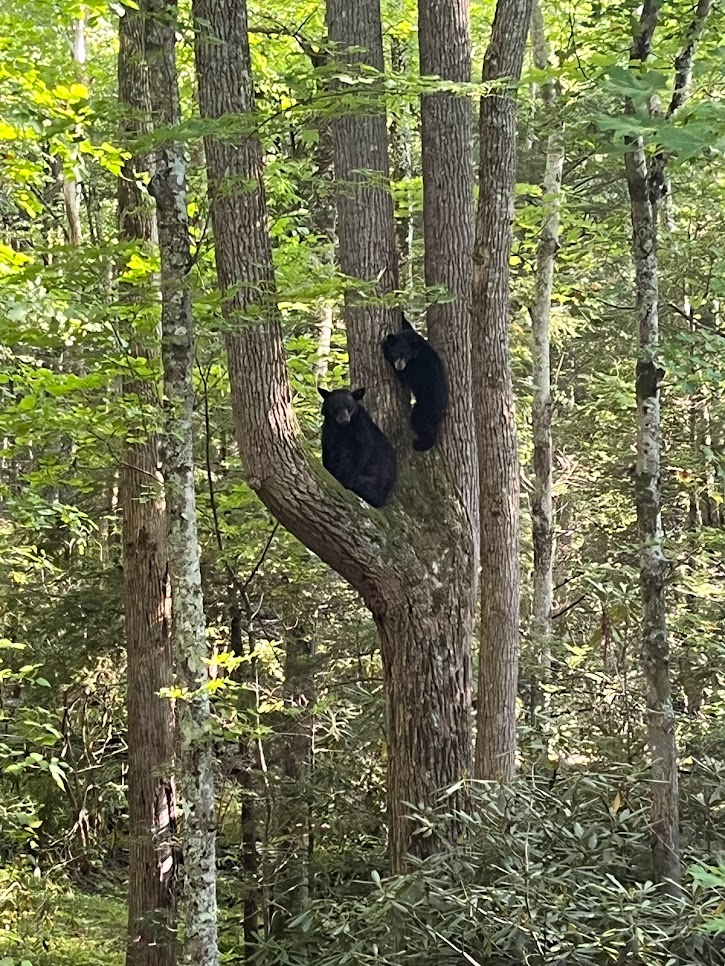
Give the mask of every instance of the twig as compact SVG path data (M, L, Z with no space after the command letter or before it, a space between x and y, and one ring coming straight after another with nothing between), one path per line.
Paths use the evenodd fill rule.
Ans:
M573 602L553 614L552 615L551 619L554 620L566 614L567 612L575 607L584 600L586 599L587 595L583 594Z

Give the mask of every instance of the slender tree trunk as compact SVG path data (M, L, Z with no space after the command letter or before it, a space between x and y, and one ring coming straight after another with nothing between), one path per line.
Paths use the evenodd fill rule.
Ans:
M241 840L241 862L243 873L243 926L245 962L251 962L259 941L262 896L260 885L258 842L258 799L257 780L260 770L258 738L254 737L240 739L238 749L239 769ZM243 715L256 716L258 701L255 685L256 672L255 645L249 598L234 575L229 589L231 598L230 645L232 653L238 657L248 656L250 660L235 671L234 678L249 685L242 693L240 710ZM245 618L246 638L246 649L243 630L243 609Z
M145 442L126 444L120 486L123 519L123 550L127 660L129 855L129 943L126 959L127 966L173 966L175 959L173 932L174 897L172 892L173 852L169 839L175 832L173 785L170 777L174 751L174 713L171 701L157 696L159 691L172 685L172 657L169 631L170 601L168 589L163 488L160 472L159 443L156 433L148 433ZM127 8L121 20L118 70L120 103L134 118L149 116L148 78L143 62L143 24L137 12ZM137 187L136 170L145 168L145 159L136 157L126 163L118 188L119 236L124 242L154 243L156 235L152 206ZM124 394L137 396L146 405L158 405L156 389L149 381L125 380ZM132 344L136 354L154 358L158 348ZM121 297L131 305L142 296L130 288ZM139 121L128 121L126 135L141 134Z
M551 617L553 602L553 562L554 558L551 376L550 365L550 321L552 288L559 230L560 191L564 160L564 151L561 130L554 130L547 139L545 169L543 181L543 216L537 251L534 303L530 311L532 323L532 367L533 387L532 422L534 450L534 488L532 500L533 562L533 594L531 632L536 649L540 668L539 681L533 691L532 709L543 705L545 700L540 685L550 679L550 659ZM535 66L542 70L547 67L549 58L540 0L534 0L532 16L532 32ZM557 93L550 82L542 87L542 100L547 108L553 105Z
M656 213L648 197L647 163L642 145L635 145L625 158L633 227L633 252L635 266L639 355L636 371L637 426L637 458L635 480L635 496L640 542L640 582L642 601L641 646L648 691L648 743L652 761L652 804L653 859L657 879L680 880L677 753L674 712L672 707L669 671L669 649L664 589L668 566L663 551L660 478L661 442L659 383L661 371L659 366L658 273L656 247Z
M680 881L678 780L676 734L669 673L669 648L664 587L668 566L663 550L660 477L661 461L661 432L659 382L663 372L659 366L659 290L657 248L657 206L650 194L648 165L642 141L638 138L625 156L625 169L630 202L633 234L632 247L635 271L638 348L635 383L637 407L637 457L635 477L635 497L640 547L640 584L642 603L641 650L647 689L648 746L652 761L652 828L654 873L658 880L672 880L674 892ZM640 29L632 45L631 60L642 63L648 58L662 0L647 0L642 10Z
M312 642L304 627L295 627L287 634L284 691L285 711L281 713L275 746L275 755L281 780L276 793L278 803L276 808L279 818L275 832L281 843L278 849L275 908L272 916L271 929L273 935L281 935L289 919L299 913L307 896L307 866L308 816L309 804L307 790L311 757L312 718L307 710L314 701L314 681L312 663Z
M327 374L331 347L331 342L334 323L334 318L331 306L327 305L323 305L320 312L319 329L319 337L316 362L315 367L315 373L319 381L322 381Z
M359 590L379 628L387 688L389 764L388 776L391 866L402 870L409 847L422 854L438 847L434 837L413 836L414 826L406 820L407 802L435 805L438 791L470 774L470 670L461 659L470 645L476 574L475 457L455 441L473 436L470 400L459 387L470 386L470 356L460 349L466 334L465 320L454 319L451 331L430 330L447 367L453 391L440 447L426 456L406 451L397 494L385 510L372 511L307 458L293 410L284 357L280 319L276 308L260 146L252 137L233 145L209 136L206 144L219 282L230 327L227 344L238 440L249 482L280 522ZM201 110L204 117L252 113L253 97L245 4L230 0L197 0L194 10ZM404 400L391 372L380 364L385 315L375 308L356 313L348 333L353 379L375 378L377 410L385 426L400 426ZM382 278L394 278L394 241L389 200L382 198L374 213L361 212L367 230L374 233L362 253L373 252ZM353 3L348 15L370 17L369 7ZM353 188L352 204L359 191L386 191L367 185ZM370 33L381 59L379 30ZM464 263L466 252L450 254ZM388 162L377 158L377 171ZM355 263L353 274L365 278Z
M516 128L517 106L515 92L502 77L515 83L520 77L531 12L531 0L498 0L491 38L483 66L483 82L501 80L495 91L482 98L480 114L480 181L474 254L473 336L476 410L481 496L481 583L482 589L477 731L475 771L477 778L513 777L516 763L516 705L519 647L519 470L508 330L509 318L509 261L513 230L516 169Z
M670 659L665 598L665 579L669 568L664 554L661 514L661 428L659 384L663 371L659 365L659 291L657 241L658 208L666 172L667 156L659 152L649 166L641 139L633 140L625 157L625 169L630 202L633 233L632 248L635 271L638 354L635 383L637 406L637 459L635 477L635 496L640 544L640 583L642 602L641 651L648 692L648 744L652 762L652 822L654 874L657 880L666 882L672 894L679 894L681 875L676 725L671 695ZM712 0L699 0L691 23L687 26L683 46L676 60L674 86L667 114L668 118L682 106L688 94L697 43L710 10ZM637 66L647 61L663 0L645 0L630 53L630 61ZM635 106L628 101L627 112L635 113Z
M71 245L78 246L83 242L82 231L80 185L75 177L63 177L63 184L64 203L68 225L68 236ZM84 15L73 21L71 51L76 70L77 77L80 82L85 83L85 65L86 61L85 26Z
M155 153L150 190L156 201L161 267L162 314L162 358L164 375L165 429L163 448L168 531L168 557L173 600L173 640L178 683L189 695L178 703L180 742L179 769L184 816L184 887L185 907L184 962L196 966L218 965L216 878L216 817L208 685L207 645L196 514L193 443L193 328L189 273L192 265L187 208L186 167L182 144L168 140ZM166 128L180 124L180 109L175 50L176 4L165 0L144 0L143 8L146 15L146 48L154 124Z

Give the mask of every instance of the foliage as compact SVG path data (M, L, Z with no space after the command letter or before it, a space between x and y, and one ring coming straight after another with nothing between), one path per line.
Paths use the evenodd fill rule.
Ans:
M17 871L0 871L0 945L4 958L0 958L1 966L120 966L124 959L126 914L123 903L114 897L99 894L89 895L71 886L59 872L52 881L35 879Z
M179 55L195 261L192 288L196 329L196 467L207 623L215 657L214 704L220 826L220 891L227 961L241 962L241 919L249 895L260 897L258 961L298 963L672 963L722 962L725 801L723 630L725 623L725 360L723 212L723 10L717 4L698 49L690 101L673 119L644 110L653 94L666 106L691 2L668 3L649 68L630 67L631 3L546 4L553 63L544 73L528 64L522 81L511 332L523 473L522 564L530 573L531 369L529 318L541 217L544 146L551 131L563 132L566 158L552 316L557 586L547 711L534 728L528 711L538 667L528 629L530 582L522 600L521 728L525 777L508 789L473 785L467 815L417 815L421 834L432 834L437 822L460 822L462 842L399 879L387 878L385 859L385 748L380 660L373 623L355 595L269 517L243 479L233 433L201 142L187 5L182 5ZM120 386L129 374L157 386L158 366L131 350L136 341L152 342L158 320L157 253L118 243L115 201L122 161L136 147L122 135L115 89L118 8L95 2L8 0L0 10L0 533L0 955L35 965L120 962L125 913L114 896L122 891L126 862L123 576L117 489L125 444L158 428L158 410ZM369 103L371 88L389 110L396 216L407 250L400 283L413 316L434 296L423 283L418 95L437 83L419 78L414 0L385 0L385 52L400 55L384 77L343 78L325 59L323 7L303 0L251 9L252 44L278 291L295 406L311 454L319 455L319 381L332 388L346 385L348 357L339 309L349 284L336 265L329 121L342 108ZM632 475L634 456L634 299L623 153L632 134L671 154L669 199L660 226L665 545L669 566L667 600L681 760L682 831L689 875L680 905L650 884L644 747L647 700L637 650L640 614ZM289 867L301 869L307 891L285 935L271 930L272 912L286 903ZM63 179L81 183L82 245L69 244ZM495 3L471 4L476 77L479 73ZM82 13L89 52L83 81L69 55L68 29ZM558 84L556 109L541 104L541 84ZM322 323L333 316L330 352L321 343ZM332 75L346 82L344 95L330 97ZM228 134L239 135L240 119L225 119Z
M478 783L470 787L470 809L464 814L447 814L444 797L437 815L411 815L421 834L434 834L440 823L454 822L460 830L460 844L423 862L410 875L385 880L374 868L361 896L315 901L293 923L296 933L281 949L269 948L269 960L303 964L313 952L316 963L371 962L398 964L456 963L533 964L675 963L692 965L723 961L723 944L708 934L713 925L712 916L725 899L722 878L695 866L683 899L671 899L645 877L649 856L645 781L637 773L623 767L609 776L571 773L563 777L523 778L506 788Z

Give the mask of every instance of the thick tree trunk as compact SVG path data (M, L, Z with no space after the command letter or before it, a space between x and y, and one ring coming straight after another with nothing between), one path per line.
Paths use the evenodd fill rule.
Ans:
M446 645L443 641L432 651L457 678L452 696L457 703L440 722L440 733L448 739L438 750L441 756L454 755L458 761L457 772L471 774L471 644L476 598L480 530L475 425L472 416L471 333L472 265L474 223L472 137L473 111L469 99L451 92L440 92L421 97L421 138L424 204L425 280L428 286L443 285L454 299L429 306L427 313L429 340L440 352L446 363L451 389L445 436L440 443L447 464L455 469L463 522L458 550L460 570L458 606L450 613L451 627L458 627ZM468 0L419 0L419 50L421 74L456 82L470 82L471 72ZM412 694L407 707L415 707Z
M398 287L398 270L393 203L389 188L389 164L385 104L381 94L367 83L359 89L368 99L370 113L354 112L337 114L332 125L340 266L345 276L365 282L369 293L362 297L355 285L346 291L344 316L347 334L351 385L373 388L365 403L380 417L391 411L394 397L399 401L402 397L389 377L388 365L381 352L360 351L368 339L380 344L385 335L397 328L397 315L393 308L377 304L370 295L387 295ZM346 72L354 76L360 63L382 72L384 68L379 0L327 0L326 13L329 41L336 46L335 58L343 64ZM393 427L383 425L389 433Z
M475 585L476 540L474 506L475 458L455 441L473 435L470 404L458 387L470 385L470 356L460 350L466 320L454 322L451 332L432 331L448 369L453 395L440 450L420 457L406 451L398 489L390 507L375 512L339 486L306 456L292 408L275 297L259 142L249 137L232 146L209 136L206 144L219 282L230 327L227 344L238 439L249 482L284 525L359 590L379 627L387 685L389 742L389 789L392 868L402 870L409 846L422 853L437 847L433 838L413 837L405 802L434 805L438 789L452 784L470 772L470 672L460 658L469 648ZM231 0L197 0L194 9L201 110L205 118L253 111L253 97L245 5ZM382 367L380 341L389 313L374 309L356 314L348 334L354 379L376 379L377 412L386 426L400 425L402 398L391 372ZM358 257L373 257L394 278L394 245L389 204L382 189L365 185L352 193L377 191L381 196L374 213L360 211L368 233ZM352 4L350 14L376 18L366 5ZM377 171L384 171L388 162L375 157ZM372 41L380 45L379 30L371 30ZM375 125L384 139L384 119ZM465 262L465 251L450 255ZM363 277L356 262L353 274Z
M196 966L218 965L216 878L216 817L208 683L207 645L196 514L193 444L193 328L189 273L192 265L188 222L185 160L182 145L169 140L155 152L150 190L156 202L161 268L162 316L162 357L164 376L165 431L163 449L168 532L168 555L173 604L173 640L178 684L189 696L178 702L180 743L179 772L183 803L184 887L185 907L184 962ZM154 124L167 129L181 122L175 50L176 4L165 0L144 0L143 8L146 15L146 49Z
M172 931L174 903L172 889L173 858L169 839L175 832L173 785L170 777L174 751L174 715L172 702L156 695L172 685L172 659L169 629L170 611L165 536L166 528L158 437L151 432L144 443L126 444L120 486L123 521L123 550L127 660L129 852L129 943L126 960L127 966L172 966L176 961ZM119 68L119 102L136 118L150 115L148 80L143 61L143 23L137 12L127 8L120 22ZM135 170L145 168L145 159L132 158L125 166L118 188L119 238L144 245L155 241L156 233L152 206L137 188ZM137 395L144 404L159 404L155 387L147 381L126 380L123 393ZM155 357L157 347L134 346L135 353ZM140 134L138 121L127 122L126 135ZM134 292L121 293L131 305L134 300Z
M531 632L539 663L539 680L533 690L532 709L543 705L545 699L541 685L550 677L550 660L551 617L553 601L553 562L554 558L551 376L550 365L550 321L552 289L559 230L560 191L564 160L562 133L557 129L547 138L545 169L543 181L543 216L537 251L534 303L530 311L532 323L532 362L533 398L532 411L534 482L531 511L533 544L533 590ZM532 33L535 67L544 70L548 64L548 50L540 1L534 0L532 16ZM546 107L553 105L556 96L552 83L542 87L542 99Z
M516 95L504 82L482 100L480 115L480 182L474 254L473 336L476 414L481 498L481 629L475 774L478 778L513 777L516 761L516 704L519 646L519 469L508 332L509 316L509 259L512 240L516 170ZM498 0L492 33L483 68L483 82L506 78L516 82L520 77L531 10L531 0Z
M409 186L406 192L405 207L405 216L396 218L396 233L399 264L403 275L403 286L412 292L414 277L413 250L414 228L413 205L413 188L410 183L413 176L413 119L410 105L406 103L400 107L400 115L391 121L390 130L392 169L393 180L400 183L407 181ZM410 51L399 37L392 36L390 42L390 54L391 70L394 75L404 75L410 70ZM396 15L406 16L402 5L395 11Z

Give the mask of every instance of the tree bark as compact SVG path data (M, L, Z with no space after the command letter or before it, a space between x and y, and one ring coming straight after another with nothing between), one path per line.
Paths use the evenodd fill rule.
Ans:
M665 582L668 566L663 550L663 536L661 516L661 425L659 383L663 373L659 364L659 289L657 243L657 217L667 157L659 152L649 168L642 139L634 139L624 159L633 228L632 244L636 289L636 311L639 349L635 383L637 407L637 458L635 476L635 496L640 546L640 584L642 603L641 650L647 693L648 746L652 761L652 810L653 862L655 879L667 883L671 892L679 895L681 875L676 727L671 694L670 659L665 598ZM687 96L697 43L712 2L699 0L692 22L687 29L683 47L675 63L676 73L668 117L681 107ZM630 53L631 64L643 64L649 56L663 0L645 0ZM633 103L627 102L628 113L636 112Z
M159 691L172 685L172 659L169 626L170 615L165 534L166 527L158 436L151 431L144 442L126 443L120 484L123 519L123 551L127 661L129 856L129 942L126 958L127 966L172 966L176 961L173 937L174 896L172 891L173 855L170 838L175 832L174 794L171 773L174 751L174 713L171 701L157 696ZM118 70L120 103L135 118L149 116L148 76L143 63L143 22L137 12L127 8L121 19ZM156 231L152 206L137 186L135 171L146 166L145 158L135 157L126 162L118 188L119 235L122 241L148 245L155 241ZM155 387L146 380L124 380L123 394L137 396L144 405L159 405ZM158 347L132 344L132 353L156 358ZM124 127L129 138L144 132L146 126L130 119ZM133 305L134 290L120 293L123 300Z
M274 755L278 764L280 780L276 792L278 821L275 833L279 841L275 880L275 908L272 914L271 931L273 935L282 935L289 920L300 912L307 897L308 879L309 813L310 808L309 791L312 748L313 720L309 710L316 700L313 655L313 641L303 626L296 626L287 633L284 685L284 711L280 712Z
M440 448L425 456L405 452L398 490L389 507L375 511L340 486L307 457L292 408L274 286L259 142L249 136L232 145L209 135L206 146L219 281L229 328L227 344L237 435L249 482L279 521L360 591L379 628L387 687L390 845L392 869L402 870L409 847L422 854L436 848L434 837L413 836L406 802L434 806L438 791L470 773L470 670L460 659L470 645L475 585L476 539L471 493L475 482L475 459L455 442L473 431L470 403L458 387L470 385L470 357L459 351L466 322L456 322L451 332L431 332L449 370L453 396ZM197 0L194 8L201 115L208 118L253 112L253 97L245 5L231 0ZM390 313L377 309L356 311L348 336L354 381L375 378L376 412L385 426L393 426L404 406L392 373L383 368L379 341ZM359 257L374 256L392 281L395 251L390 202L379 187L364 186L356 191L377 191L382 196L375 212L361 212L368 235ZM348 14L370 16L368 6L353 4ZM380 30L369 31L381 51ZM388 161L373 157L382 173ZM383 117L374 127L385 137ZM451 255L465 261L465 251Z
M63 189L64 203L68 225L68 238L71 245L80 246L83 240L80 198L80 185L76 177L63 177ZM84 68L86 61L85 26L85 20L82 16L73 20L71 46L71 52L76 70L77 79L82 83L86 83Z
M376 303L375 296L383 296L394 291L399 283L393 203L389 185L388 139L384 101L379 90L367 83L358 90L367 99L366 110L336 114L332 124L339 252L341 271L351 279L363 281L367 289L361 294L359 285L346 289L344 317L347 334L351 386L373 387L376 392L366 399L388 433L393 430L384 418L403 397L389 376L388 366L381 352L360 351L369 339L379 345L386 334L397 329L395 308ZM329 40L338 50L333 56L341 61L346 72L355 77L360 64L384 71L380 0L326 0L326 18Z
M155 198L161 259L162 327L162 356L164 379L164 421L163 458L168 528L168 554L173 606L173 642L178 683L187 696L177 704L179 720L179 773L183 804L184 882L185 911L184 962L196 966L217 966L219 959L217 935L216 863L216 819L207 660L208 654L196 514L193 443L193 327L189 273L192 266L187 205L186 166L182 144L168 138L155 152L150 191ZM153 123L167 129L181 123L175 50L176 6L174 0L142 0L146 19L146 45Z
M552 416L550 354L550 314L555 260L558 246L560 197L564 158L564 151L561 131L557 129L548 136L543 184L543 219L537 248L534 302L530 311L532 323L532 379L534 388L532 410L534 482L531 511L533 544L533 591L531 633L536 650L540 670L538 682L532 690L532 710L544 705L545 699L541 684L549 680L551 662L550 647L553 598L554 523L553 518ZM532 34L535 66L543 71L548 65L549 57L540 0L534 0L532 15ZM542 87L542 100L545 106L552 106L556 98L554 86L550 82Z
M390 130L392 169L393 180L399 183L408 182L405 200L405 215L396 219L396 233L398 258L403 274L403 285L411 292L414 286L414 263L413 259L414 217L413 188L411 183L413 176L413 118L410 104L405 103L400 106L400 115L391 121ZM399 37L392 36L390 42L390 52L391 72L395 75L404 75L410 70L410 50ZM396 5L395 14L404 17L405 13L402 4Z
M483 82L499 81L494 90L482 98L480 114L480 177L474 254L473 343L481 509L481 579L482 595L476 757L477 778L513 777L516 763L516 705L519 647L519 471L508 331L509 315L509 261L513 229L516 170L516 95L509 82L516 83L520 77L531 12L531 0L498 0L490 43L484 59Z

